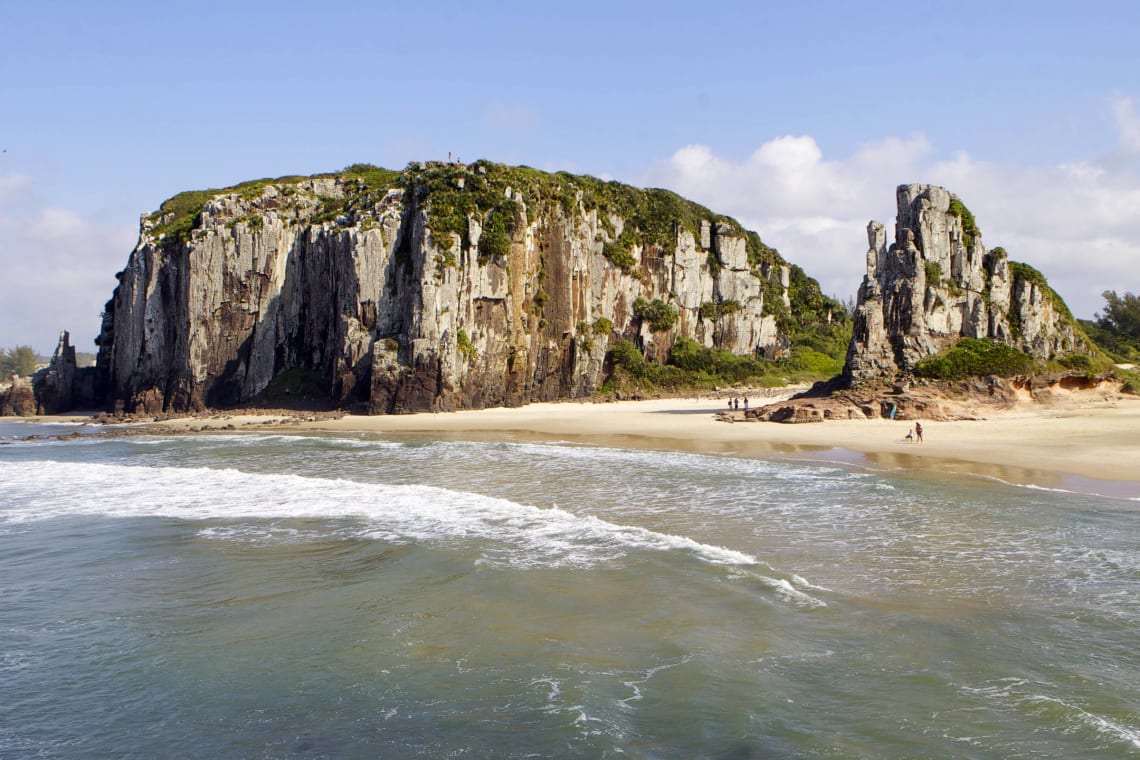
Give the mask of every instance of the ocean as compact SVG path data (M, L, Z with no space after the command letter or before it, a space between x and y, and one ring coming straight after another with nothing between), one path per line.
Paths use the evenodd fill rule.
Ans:
M556 442L442 440L412 436L237 433L23 440L12 437L72 430L0 421L0 637L0 758L1140 758L1140 500L1012 485L971 475L869 469L853 463L594 447Z

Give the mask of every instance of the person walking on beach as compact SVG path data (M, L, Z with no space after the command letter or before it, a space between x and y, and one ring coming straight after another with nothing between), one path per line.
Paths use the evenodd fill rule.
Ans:
M747 412L749 407L749 402L747 397L743 398L743 403L744 411Z
M915 434L917 443L923 443L923 429L921 423L916 422L915 427Z

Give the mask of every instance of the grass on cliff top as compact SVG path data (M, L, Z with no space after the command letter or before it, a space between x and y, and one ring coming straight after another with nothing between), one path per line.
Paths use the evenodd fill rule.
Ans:
M214 197L235 193L244 200L251 200L261 196L267 186L285 187L294 186L313 179L355 179L365 191L386 190L397 185L402 173L366 164L354 164L339 172L317 174L310 176L290 175L246 181L227 187L182 192L163 202L158 210L149 215L155 221L169 214L170 219L154 227L153 232L156 236L164 235L178 241L188 240L191 231L199 226L201 213L206 203Z
M1076 321L1069 308L1063 299L1049 284L1045 276L1039 271L1027 264L1010 260L1008 266L1014 282L1021 281L1033 284L1043 291L1050 300L1055 310L1065 319L1075 327L1077 327Z
M365 205L366 198L398 186L417 193L428 205L428 226L438 240L452 233L466 237L468 215L480 215L485 223L492 213L514 216L507 193L521 195L527 209L529 224L542 209L558 205L566 217L598 210L601 225L612 233L611 213L625 220L626 232L610 243L607 253L619 264L633 265L630 250L634 244L670 249L675 245L678 230L685 229L698 236L701 221L724 224L745 238L750 261L754 267L785 263L776 250L764 244L757 233L746 231L739 222L661 188L640 189L618 182L564 172L549 173L525 166L509 166L481 160L469 165L441 162L413 163L400 172L358 162L340 171L304 177L294 175L248 181L224 188L182 192L164 202L150 219L171 218L153 228L154 234L185 242L199 223L204 204L215 196L234 193L247 200L258 197L267 185L294 186L311 179L358 180L344 199L322 198L322 206L313 218L326 221Z
M963 241L967 248L972 246L976 237L980 236L980 231L977 226L975 218L971 211L965 206L959 198L953 196L950 202L948 213L957 216L961 219L963 228Z
M510 166L481 160L469 165L432 163L409 165L402 175L402 184L418 189L420 198L429 204L428 225L433 233L466 235L468 215L480 215L485 219L516 195L526 204L528 224L543 210L557 207L566 218L597 211L600 225L610 236L604 255L628 273L633 268L632 247L638 245L670 250L676 245L678 232L683 229L699 238L700 222L726 225L737 234L746 237L749 256L754 266L784 262L776 250L764 244L756 233L749 233L735 220L660 188L640 189L621 183L563 171L551 173L524 166ZM623 232L618 236L610 218L611 214L624 220Z

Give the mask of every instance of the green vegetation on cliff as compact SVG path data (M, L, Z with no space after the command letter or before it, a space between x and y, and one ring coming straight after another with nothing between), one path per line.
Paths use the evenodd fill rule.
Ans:
M994 375L1002 377L1030 374L1034 368L1034 362L1028 355L1003 343L986 339L962 338L945 351L921 361L914 368L915 375L926 378L944 380L961 380L969 377Z
M1027 264L1009 260L1008 265L1016 288L1018 281L1039 288L1049 299L1055 311L1067 321L1075 326L1076 321L1064 300L1049 284L1045 276L1039 271Z
M975 218L971 211L956 197L952 197L948 211L948 213L957 216L961 219L963 227L963 242L967 248L972 246L976 237L981 234L977 226Z
M1094 349L1093 353L1072 352L1051 359L1047 362L1036 362L1027 354L1001 342L988 339L962 338L953 345L936 355L920 361L914 368L914 374L919 377L937 380L960 380L972 377L1032 375L1051 372L1066 372L1090 376L1114 373L1112 363L1107 357Z
M792 382L808 382L833 377L842 370L842 361L802 346L793 347L785 359L767 360L754 356L741 356L728 351L704 348L691 339L679 336L670 351L666 364L647 362L639 349L630 340L620 340L612 348L608 357L612 365L611 374L600 390L604 393L620 390L633 391L708 389L729 385L742 384L760 387L777 387Z
M633 312L636 317L649 325L652 330L660 332L669 330L677 323L678 315L675 309L659 299L648 300L638 297L633 304Z

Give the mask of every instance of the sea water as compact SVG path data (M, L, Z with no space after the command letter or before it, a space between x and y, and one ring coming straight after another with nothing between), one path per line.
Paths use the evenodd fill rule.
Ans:
M12 437L67 431L7 423L0 448L0 758L338 758L369 757L740 758L1039 758L1140 757L1140 504L1138 500L1025 488L973 477L867 470L853 465L517 441L477 442L406 437L228 434L12 441Z

